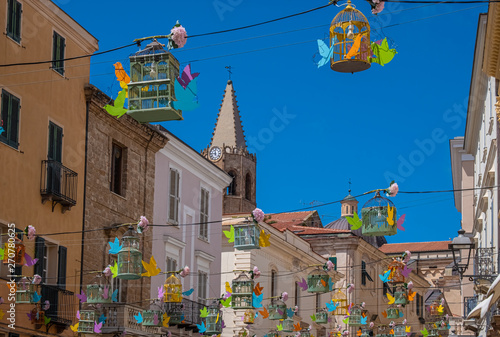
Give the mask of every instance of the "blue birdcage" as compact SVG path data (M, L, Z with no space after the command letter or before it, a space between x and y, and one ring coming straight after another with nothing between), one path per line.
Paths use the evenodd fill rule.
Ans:
M362 234L366 236L386 236L395 235L397 232L397 224L396 209L393 203L388 199L380 196L380 192L377 191L374 197L367 201L364 205L361 211L362 217Z
M252 222L247 222L249 223L234 225L235 235L234 244L234 248L239 250L243 250L260 249L259 240L260 232L259 228L256 224Z
M128 85L129 105L129 109L128 114L141 123L166 121L173 120L182 120L182 112L173 108L172 102L176 100L175 91L175 80L179 75L179 62L171 53L163 49L163 45L155 40L147 45L145 49L139 51L130 57L130 63L131 81Z
M360 326L366 324L361 322L363 310L361 306L359 305L354 305L351 309L351 313L349 317L349 325L352 326Z

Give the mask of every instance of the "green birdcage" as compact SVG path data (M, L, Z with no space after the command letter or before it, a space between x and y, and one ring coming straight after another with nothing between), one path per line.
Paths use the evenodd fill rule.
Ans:
M220 310L220 305L219 301L215 300L208 308L208 314L206 318L206 330L205 334L210 336L215 335L219 335L222 331L222 313Z
M397 284L394 292L394 296L395 300L394 304L397 305L401 305L403 306L407 304L408 291L404 284Z
M386 311L388 320L389 319L399 319L400 317L400 309L396 307L393 305L391 305Z
M235 236L234 243L234 248L239 250L243 250L260 249L259 241L260 233L259 227L253 222L249 222L249 223L234 225Z
M361 326L366 324L367 323L362 323L362 316L363 310L360 305L354 305L351 309L351 313L349 317L349 326Z
M293 332L294 330L294 320L290 318L286 318L288 319L284 319L282 325L284 333L285 332Z
M91 304L95 304L112 303L112 291L111 286L101 274L100 274L94 279L92 284L87 285L87 303Z
M316 320L315 323L320 324L324 324L328 323L328 311L324 308L318 308L315 313Z
M374 197L367 201L364 205L361 211L362 217L362 234L366 236L386 236L395 235L397 232L397 224L396 209L393 203L388 199L380 196L380 192L377 191ZM390 218L389 215L393 215Z
M80 314L79 322L77 330L78 333L94 333L94 323L97 319L96 314L94 310L82 310L81 309Z
M163 326L162 321L163 323L163 311L159 304L158 305L155 300L155 303L151 304L150 308L149 310L145 310L142 315L143 316L143 320L142 324L143 326L154 327L161 327Z
M275 330L272 330L267 333L267 337L279 337L279 332Z
M310 330L306 329L302 329L304 330L301 330L300 335L300 337L311 337L311 335Z
M16 298L16 302L17 304L26 303L35 303L33 299L33 296L35 292L35 285L30 282L27 277L22 277L16 284L16 292L15 294Z
M428 337L435 337L439 336L439 332L436 323L432 322L428 324L427 325Z
M283 320L287 318L287 309L286 305L282 300L278 299L272 299L270 304L268 306L269 320Z
M407 335L405 329L405 325L401 324L403 323L399 323L395 325L394 330L394 337L406 337Z
M445 319L443 319L437 322L436 323L438 330L443 331L449 330L450 326L449 327L449 322Z
M141 123L166 121L173 120L182 120L182 112L173 108L172 102L176 100L175 89L175 80L179 75L179 62L171 53L163 49L163 45L155 40L147 45L145 49L139 51L130 57L130 63L131 81L128 85L129 105L129 109L128 114Z
M372 330L368 328L363 328L361 334L361 336L359 337L370 337L372 333Z
M139 248L139 237L133 226L129 226L128 230L123 234L122 241L122 247L118 253L117 258L118 272L116 277L126 280L135 280L141 278L142 270L142 254Z
M253 309L252 301L253 297L252 297L254 286L254 281L243 271L237 278L232 281L232 295L231 304L233 309Z
M307 277L308 292L315 293L324 293L329 291L329 281L330 277L326 271L318 268L310 272Z

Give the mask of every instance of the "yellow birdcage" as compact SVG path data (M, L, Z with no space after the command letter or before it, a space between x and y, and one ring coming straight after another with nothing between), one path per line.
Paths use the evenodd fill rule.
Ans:
M164 284L165 289L164 302L171 303L180 303L182 300L182 286L181 281L174 275L176 274L172 274L171 276L167 278Z
M334 46L330 64L332 70L339 72L352 73L369 69L371 65L370 59L371 55L370 38L370 26L365 16L358 10L353 7L350 0L348 0L346 8L336 15L331 24L330 31L330 47Z
M339 290L333 295L332 299L333 303L338 303L338 306L337 306L335 311L332 312L332 315L347 315L347 308L348 308L346 295L340 290Z

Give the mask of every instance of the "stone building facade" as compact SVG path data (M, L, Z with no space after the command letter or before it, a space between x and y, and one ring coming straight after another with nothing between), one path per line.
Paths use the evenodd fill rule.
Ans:
M83 285L91 284L94 280L96 271L101 271L117 257L109 254L109 243L116 237L121 238L127 227L118 225L129 223L137 224L141 216L146 216L152 223L153 215L155 176L155 154L168 143L167 137L154 128L146 124L141 124L126 114L118 119L101 108L112 100L93 85L87 85L85 90L88 104L88 131L87 168L85 206L85 231L83 241ZM143 277L133 281L113 279L113 289L119 288L118 302L136 303L140 308L142 302L150 298L150 288L149 279ZM144 261L149 261L152 251L152 229L141 234L140 248Z

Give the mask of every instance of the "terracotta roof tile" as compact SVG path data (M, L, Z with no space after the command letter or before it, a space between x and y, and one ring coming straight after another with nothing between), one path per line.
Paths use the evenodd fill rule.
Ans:
M337 229L321 228L312 227L298 226L291 226L287 228L287 229L291 231L295 234L300 236L301 235L307 235L324 234L345 233L349 233L352 231L348 230L341 230Z
M271 214L268 219L267 216L265 222L282 232L291 227L296 226L301 224L311 215L316 211L304 211L302 212L295 212L285 213Z
M378 249L386 254L391 254L402 253L408 250L412 253L415 252L445 251L449 250L448 245L452 241L436 241L432 242L415 242L403 243L385 244Z

